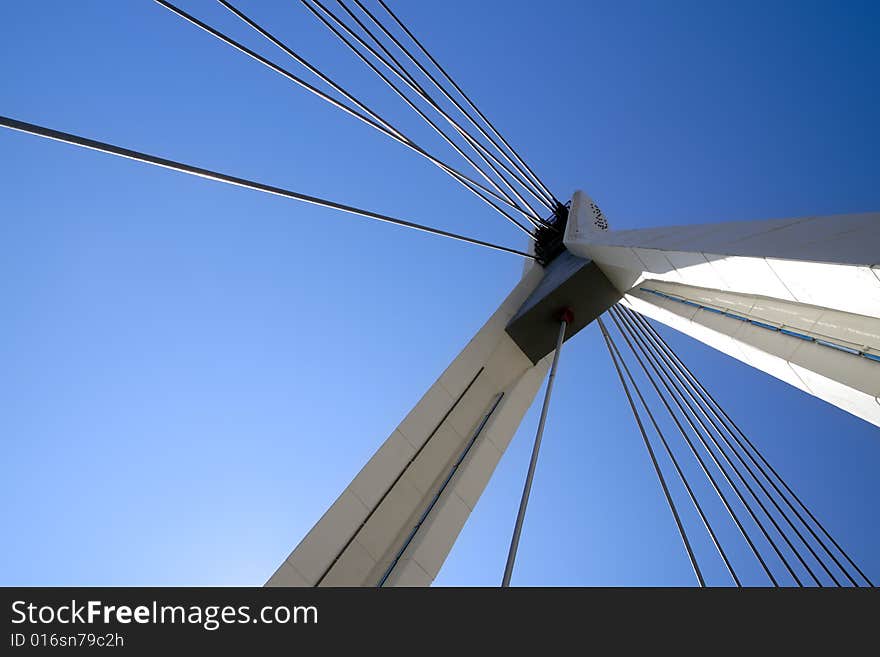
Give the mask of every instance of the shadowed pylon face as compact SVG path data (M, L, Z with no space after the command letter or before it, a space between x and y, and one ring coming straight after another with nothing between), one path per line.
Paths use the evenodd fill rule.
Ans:
M535 365L555 348L561 312L568 307L574 317L566 329L565 340L569 339L620 300L622 296L595 263L588 259L578 257L565 250L544 268L544 276L507 325L506 332Z

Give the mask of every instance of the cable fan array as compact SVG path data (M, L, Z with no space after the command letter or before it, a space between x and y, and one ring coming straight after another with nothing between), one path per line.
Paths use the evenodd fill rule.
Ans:
M354 2L356 9L339 0L338 4L345 15L336 13L318 0L302 0L302 4L446 142L474 171L481 182L432 154L253 19L227 0L217 0L221 5L288 56L330 90L324 90L166 0L155 0L159 5L328 103L425 158L504 217L532 240L537 242L540 232L554 231L553 222L565 209L532 169L391 8L381 0L378 5L412 44L409 48L378 15L358 0ZM0 126L234 185L278 195L532 259L538 259L534 254L371 211L184 163L10 118L0 116ZM549 219L542 218L534 203L550 212ZM431 94L428 89L437 89L443 101ZM427 103L429 111L422 110L418 102ZM438 124L438 118L450 127Z
M873 584L816 517L656 330L643 316L619 303L608 312L613 323L682 440L678 450L671 445L610 332L600 317L600 329L698 582L705 587L706 581L654 447L658 439L667 469L671 467L733 583L742 587L743 581L720 537L719 526L724 520L711 519L704 500L696 493L697 482L689 480L681 452L695 464L744 543L771 585L861 586ZM650 428L656 436L655 442L649 438Z

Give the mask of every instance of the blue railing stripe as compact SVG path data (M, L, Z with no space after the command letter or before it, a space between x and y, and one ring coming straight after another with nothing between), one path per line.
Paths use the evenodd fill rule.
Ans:
M673 301L725 316L734 319L745 322L763 329L781 333L802 340L812 342L825 347L834 349L877 362L880 362L880 355L861 351L857 349L827 340L813 337L788 328L779 327L734 313L728 310L720 310L690 300L677 297L650 288L640 287L639 290Z

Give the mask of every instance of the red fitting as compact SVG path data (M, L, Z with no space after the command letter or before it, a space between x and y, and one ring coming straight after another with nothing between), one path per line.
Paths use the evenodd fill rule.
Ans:
M564 307L560 312L560 321L565 321L568 325L572 323L574 319L574 314L570 307Z

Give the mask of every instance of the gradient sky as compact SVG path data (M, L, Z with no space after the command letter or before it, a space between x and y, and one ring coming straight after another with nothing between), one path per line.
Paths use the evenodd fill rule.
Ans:
M0 133L0 299L0 439L2 443L0 585L261 585L516 283L522 264L517 258L6 131ZM613 228L879 211L880 6L872 2L444 2L400 0L392 5L561 198L582 187L601 204ZM0 4L1 114L518 247L521 235L430 164L148 1L48 0ZM694 578L595 325L566 344L514 577L518 585L691 585ZM661 331L869 575L880 581L880 527L876 521L880 430L670 330ZM498 585L538 417L534 405L435 582L440 585ZM243 8L432 150L447 157L449 150L295 1L240 0ZM287 66L284 58L210 0L181 0L181 5ZM704 538L694 538L709 582L729 583ZM730 549L748 584L766 584L742 545Z

